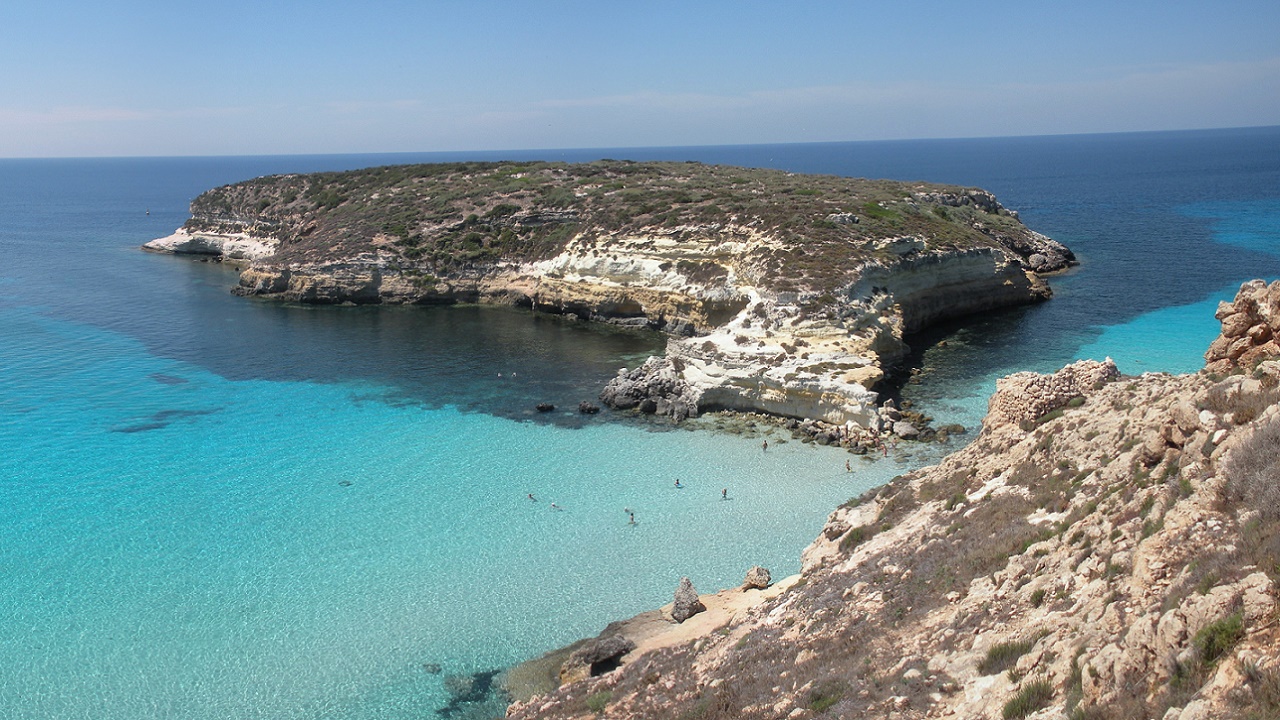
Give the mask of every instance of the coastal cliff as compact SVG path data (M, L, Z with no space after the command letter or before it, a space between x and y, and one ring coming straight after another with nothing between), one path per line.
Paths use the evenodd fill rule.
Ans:
M192 202L192 218L172 236L145 244L147 250L215 256L244 264L235 293L305 303L503 303L627 326L656 328L672 334L666 357L645 366L650 374L623 373L603 397L680 418L710 409L756 410L880 430L874 388L907 351L904 336L942 319L1046 299L1051 293L1039 274L1065 269L1075 261L1069 249L1027 228L989 193L975 188L791 174L779 171L680 163L600 162L592 163L471 163L385 167L343 173L273 176L210 190Z
M1081 361L1049 376L1022 372L999 381L982 431L973 443L934 466L915 471L836 509L803 557L801 574L762 590L757 582L702 598L707 611L677 624L666 610L615 624L567 658L562 686L528 698L540 662L566 660L557 654L511 672L507 683L519 696L507 713L512 719L602 718L1036 718L1197 720L1280 717L1280 642L1276 584L1280 569L1280 285L1253 281L1217 310L1224 329L1206 355L1207 369L1194 374L1124 377L1111 362ZM575 663L596 649L613 655L575 674Z

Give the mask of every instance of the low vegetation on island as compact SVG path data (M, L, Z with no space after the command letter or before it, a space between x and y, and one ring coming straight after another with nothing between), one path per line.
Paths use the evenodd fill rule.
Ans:
M556 256L575 237L608 251L608 237L657 231L672 237L714 235L735 225L780 241L755 259L759 282L775 290L813 289L821 294L835 291L859 263L887 253L875 241L904 236L928 237L930 247L943 250L991 246L1000 240L1013 241L1027 233L1022 223L987 192L955 186L797 174L774 170L671 162L651 163L606 160L590 163L459 163L392 166L342 172L270 176L210 190L194 200L188 231L239 231L280 241L277 260L287 262L358 253L374 245L405 263L440 277L498 261L537 261ZM714 261L730 261L729 257L711 257L689 274L724 273Z

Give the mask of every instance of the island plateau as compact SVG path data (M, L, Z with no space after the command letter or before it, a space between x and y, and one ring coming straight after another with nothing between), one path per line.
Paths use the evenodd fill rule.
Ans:
M304 303L499 303L621 325L656 328L671 335L664 355L618 375L601 395L608 404L682 418L721 408L817 420L859 431L892 429L896 411L884 415L875 389L908 351L904 338L932 323L963 315L1047 299L1051 293L1041 276L1073 264L1071 250L1029 228L985 190L937 184L844 178L692 163L644 163L605 160L591 163L465 163L392 166L345 172L263 177L206 191L191 204L192 218L172 235L145 244L147 250L215 256L242 266L236 294Z

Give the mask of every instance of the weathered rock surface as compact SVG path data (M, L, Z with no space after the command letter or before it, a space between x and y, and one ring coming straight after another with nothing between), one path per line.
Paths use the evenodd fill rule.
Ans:
M803 555L801 577L783 580L780 594L709 625L701 636L629 655L619 671L512 705L509 718L580 718L585 697L608 690L607 718L706 716L750 720L788 717L997 718L1012 716L1011 703L1038 696L1027 717L1174 720L1280 717L1280 630L1276 581L1280 560L1280 518L1274 486L1280 467L1280 358L1259 355L1239 374L1146 375L1116 379L1108 363L1079 364L1055 375L1020 378L1001 387L998 419L987 422L972 444L937 464L908 474L832 513L823 531ZM1257 303L1258 284L1244 287L1237 302Z
M239 233L226 235L195 232L190 232L184 228L179 228L172 235L150 241L142 246L145 250L162 253L204 255L215 256L221 259L236 261L251 261L267 257L275 253L278 243L265 238L257 238L247 234Z
M874 387L907 352L904 336L939 320L1049 298L1050 290L1037 274L1065 268L1075 261L1069 249L1027 228L989 193L974 188L829 177L682 163L607 163L572 165L553 163L469 163L378 168L361 171L261 178L208 191L192 203L193 218L173 236L146 245L158 251L209 254L250 261L233 293L308 303L502 303L626 326L668 331L667 366L649 365L605 392L608 404L681 418L716 409L756 411L880 430Z
M615 634L590 640L571 654L569 658L561 667L559 675L561 684L568 684L610 672L618 666L622 657L636 648L635 643L622 635Z
M672 619L678 623L682 623L697 614L706 610L689 578L683 576L674 594L674 602L671 612Z
M698 394L683 378L677 368L677 362L667 357L651 357L639 367L631 370L620 369L616 377L607 383L600 396L601 402L616 409L629 409L636 408L643 412L669 416L677 420L698 416Z
M771 574L767 569L757 565L750 568L746 574L742 588L745 589L763 589L768 587L772 581Z
M1269 285L1258 279L1244 285L1232 303L1221 303L1215 315L1222 323L1222 334L1211 345L1206 353L1206 367L1210 372L1226 373L1238 368L1250 369L1262 359L1280 355L1280 280Z
M997 390L990 399L985 424L990 427L1037 420L1053 410L1062 407L1075 398L1083 398L1120 375L1114 362L1108 357L1104 362L1084 360L1065 367L1050 376L1024 371L997 380Z

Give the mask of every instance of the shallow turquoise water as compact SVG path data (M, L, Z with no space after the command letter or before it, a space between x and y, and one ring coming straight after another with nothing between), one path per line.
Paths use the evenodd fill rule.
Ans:
M227 380L190 365L156 358L125 337L28 313L0 314L0 362L17 381L0 385L0 496L8 513L0 529L6 582L0 589L0 697L0 716L79 718L194 717L415 717L444 704L440 677L424 672L423 663L440 663L447 675L495 669L597 630L612 618L664 603L682 574L706 591L734 585L755 562L784 575L798 569L798 550L815 535L830 508L900 470L892 461L846 474L843 453L775 441L766 454L755 439L688 431L653 432L635 426L601 423L580 430L384 400L390 389L367 384ZM628 526L624 507L635 511L638 525Z

